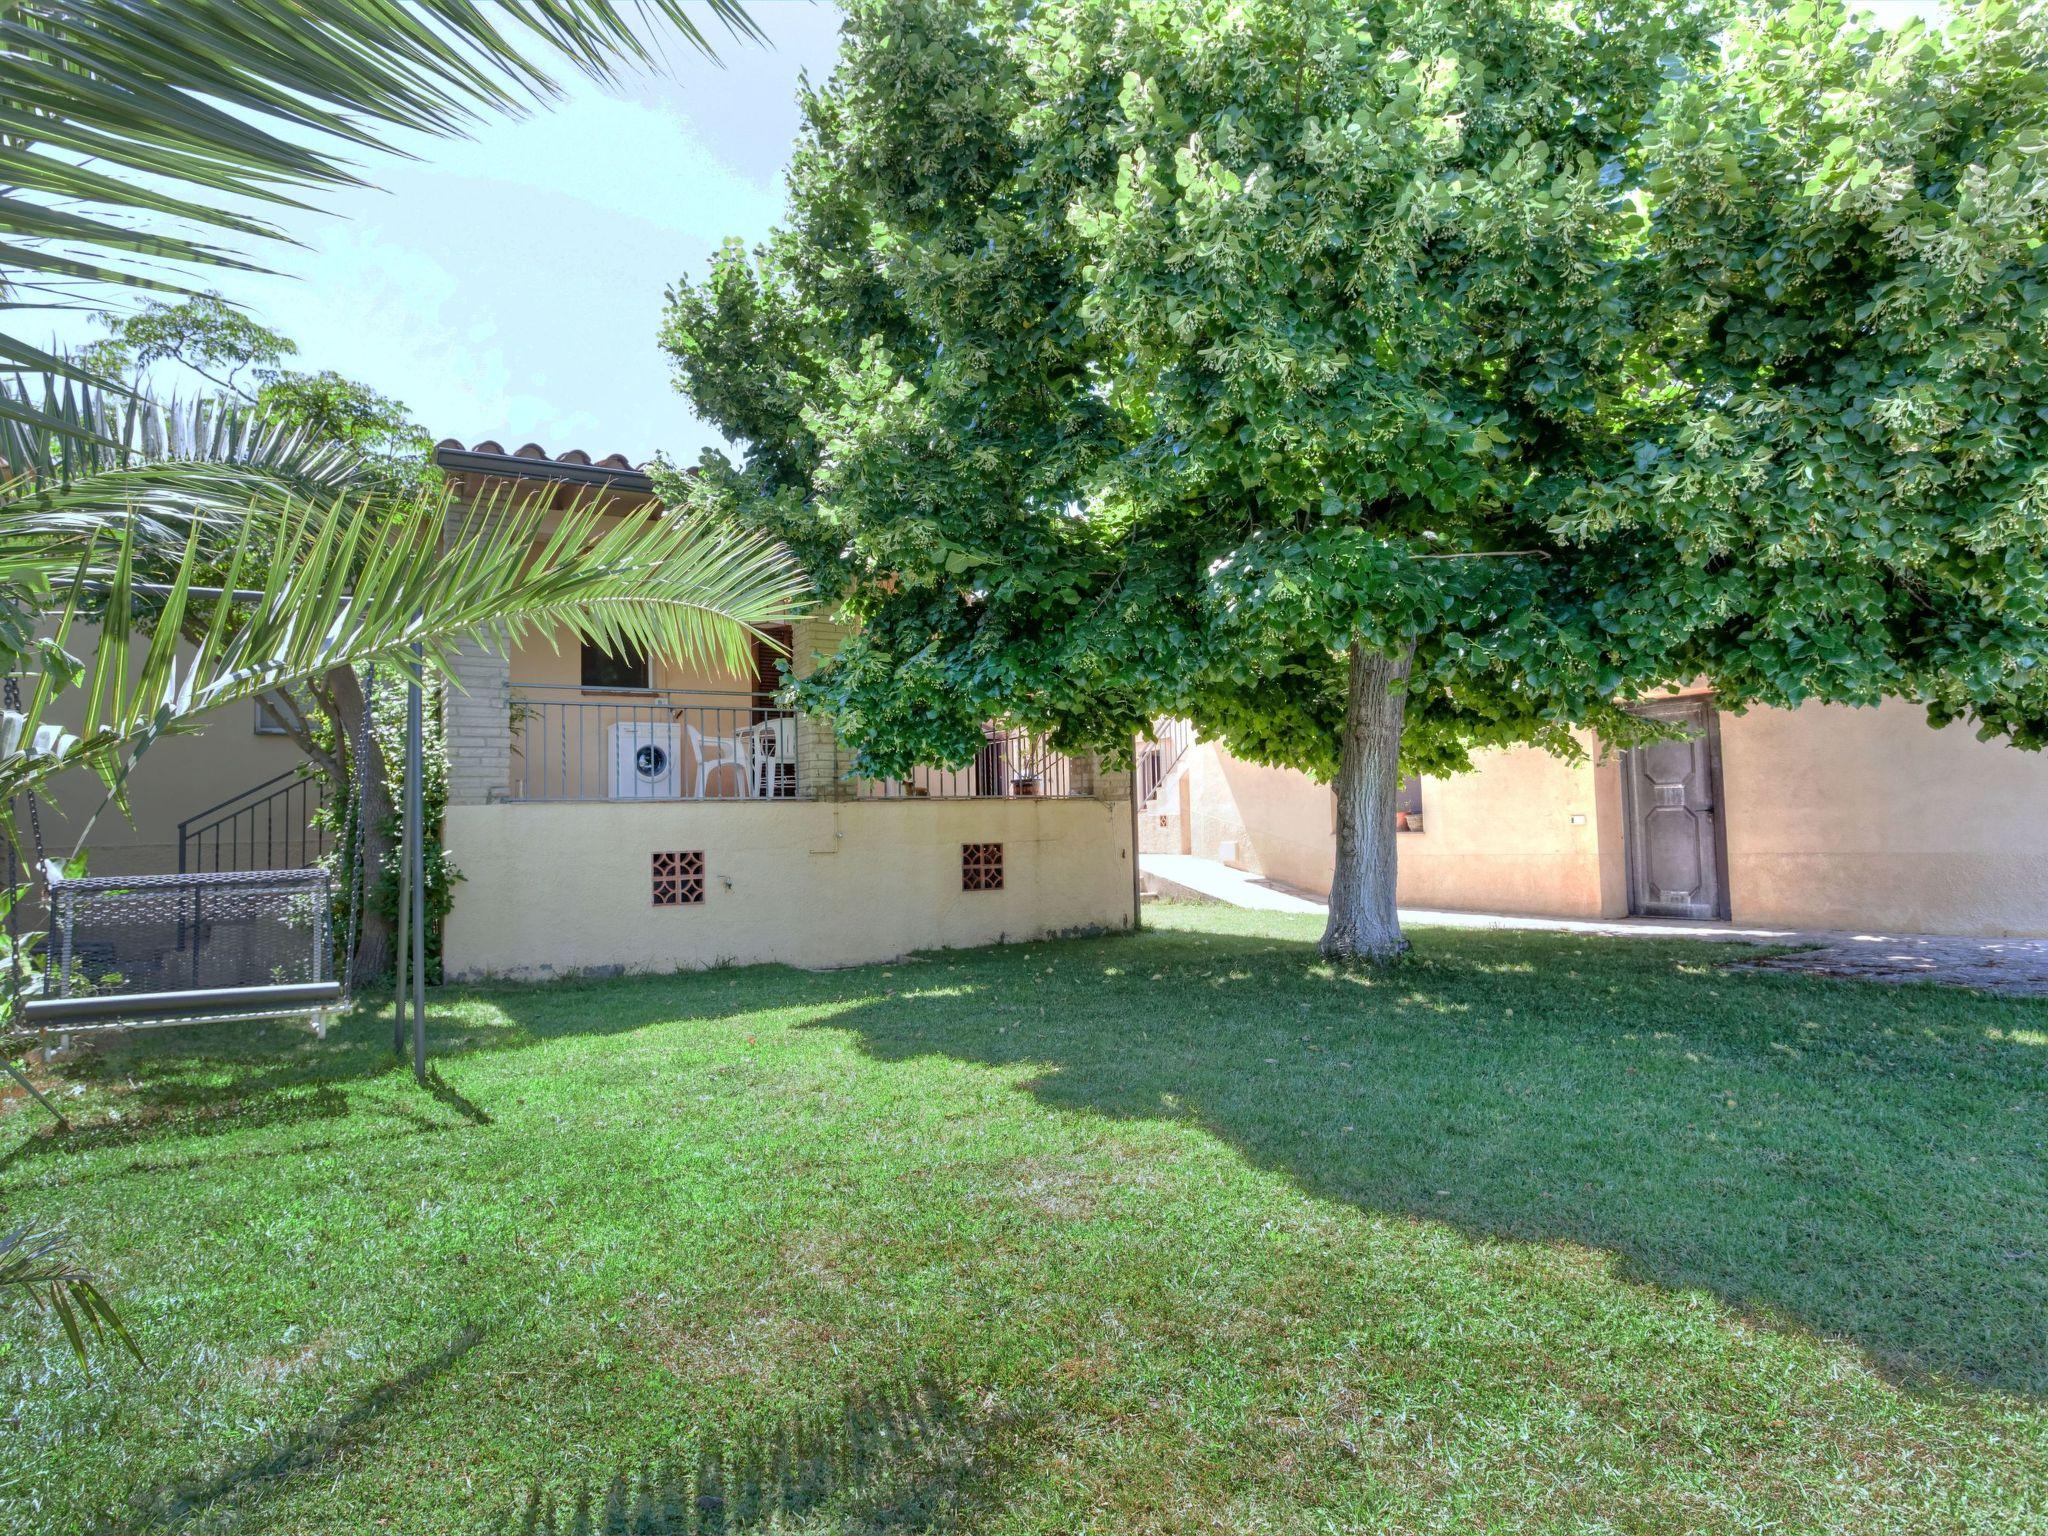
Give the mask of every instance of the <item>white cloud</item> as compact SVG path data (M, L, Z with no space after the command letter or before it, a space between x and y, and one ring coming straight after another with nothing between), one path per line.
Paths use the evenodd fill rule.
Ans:
M434 179L463 178L500 187L509 198L547 192L661 228L694 233L728 231L756 239L777 220L783 203L779 180L757 182L727 167L700 139L686 116L665 106L618 99L589 88L555 108L518 120L495 120L483 126L474 139L436 145L431 164Z

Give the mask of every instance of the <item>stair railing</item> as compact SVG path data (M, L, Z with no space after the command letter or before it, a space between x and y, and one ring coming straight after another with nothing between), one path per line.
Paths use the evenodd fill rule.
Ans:
M1148 806L1161 789L1167 777L1194 742L1193 728L1189 721L1182 719L1156 721L1152 737L1139 741L1137 749L1140 809Z
M179 874L310 868L327 850L330 843L325 828L315 823L315 814L327 804L327 781L300 766L274 776L185 819L178 824L178 870Z

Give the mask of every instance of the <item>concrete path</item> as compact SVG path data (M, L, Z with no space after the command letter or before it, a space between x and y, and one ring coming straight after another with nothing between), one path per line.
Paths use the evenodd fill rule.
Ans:
M1327 914L1327 903L1277 887L1252 874L1209 859L1188 855L1140 854L1140 870L1148 888L1166 897L1210 901L1252 909L1299 913Z
M1549 931L1622 937L1721 940L1788 947L1789 953L1743 963L1760 968L1877 981L1930 981L2022 996L2048 996L2048 938L1962 938L1915 934L1850 933L1635 919L1594 921L1403 908L1403 925ZM1211 860L1189 855L1143 854L1139 864L1148 888L1165 897L1210 901L1257 910L1325 915L1327 903Z

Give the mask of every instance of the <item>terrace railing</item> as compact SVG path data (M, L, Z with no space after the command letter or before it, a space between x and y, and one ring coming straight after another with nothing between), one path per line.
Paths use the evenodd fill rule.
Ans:
M797 716L769 694L696 690L638 690L602 693L572 685L513 685L509 799L523 801L720 800L794 800L807 792L799 772ZM1067 759L1030 732L989 726L973 761L957 769L922 768L901 779L857 779L836 788L858 799L1066 798L1090 792Z
M602 695L571 685L515 685L512 695L511 799L557 801L794 799L798 790L796 717L767 694L689 690L634 690Z
M969 765L956 769L920 768L904 779L854 781L854 793L862 799L961 799L1007 797L1067 798L1077 793L1071 761L1027 731L990 726L985 728L985 743Z

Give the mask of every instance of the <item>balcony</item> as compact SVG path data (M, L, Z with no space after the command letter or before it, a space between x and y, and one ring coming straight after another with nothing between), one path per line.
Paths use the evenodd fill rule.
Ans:
M714 801L787 801L818 798L869 800L943 800L1082 797L1093 793L1068 759L1028 732L990 725L972 762L957 769L921 768L900 779L844 778L828 731L800 731L800 718L768 693L705 689L637 689L603 693L573 685L514 683L511 687L509 779L502 799L527 802ZM830 761L800 762L800 741L808 738Z
M513 686L509 799L522 801L753 800L797 797L797 716L777 705L772 694L688 689L631 690L601 697L575 686L525 684Z

